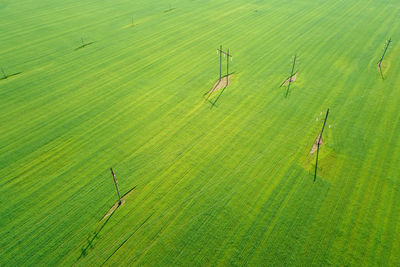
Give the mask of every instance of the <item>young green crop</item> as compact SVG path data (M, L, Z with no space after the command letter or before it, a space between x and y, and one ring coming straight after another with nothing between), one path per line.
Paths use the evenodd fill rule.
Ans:
M21 72L0 81L0 259L0 265L114 265L250 265L303 265L371 265L400 266L399 144L400 62L400 26L398 1L317 1L313 0L265 1L224 0L218 1L80 1L20 0L0 4L0 51L1 65L8 74ZM202 96L218 81L219 68L214 49L222 44L231 50L236 58L229 71L234 72L229 84L212 109ZM327 107L331 110L319 156L317 180L313 183L315 155L309 154ZM284 98L286 87L278 88L288 73L288 60L294 52L302 57L297 79L290 87L290 97ZM121 195L136 187L112 216L102 219L117 200L109 169L111 165L117 176ZM392 36L393 45L385 57L383 82L376 65L381 54L382 39ZM81 34L94 44L77 50ZM136 27L129 25L133 13ZM169 4L174 12L164 12Z

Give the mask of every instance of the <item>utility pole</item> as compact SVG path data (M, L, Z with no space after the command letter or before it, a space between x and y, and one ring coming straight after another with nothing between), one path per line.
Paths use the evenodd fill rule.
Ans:
M229 74L229 49L228 47L227 54L227 69L226 82L226 86L228 86L228 82L229 82L228 78Z
M220 56L220 76L219 81L221 81L222 77L222 54L226 55L227 57L227 71L226 80L227 84L225 85L228 85L229 67L229 57L232 61L232 56L229 52L229 48L226 52L222 50L222 45L219 47L221 48L216 51L219 52Z
M295 69L296 59L297 59L297 55L295 55L294 58L292 67L291 74L289 78L288 88L287 89L285 97L287 97L289 92L292 79L294 70Z
M114 173L112 169L113 168L110 168L111 172L111 173L113 177L114 182L118 196L119 200L119 205L123 204L122 203L118 187L117 181Z
M221 80L221 76L222 74L221 75L222 71L222 51L221 53L222 49L222 45L220 45L220 51L219 49L220 53L220 67L219 80Z
M82 36L81 38L82 48L84 45L84 41Z
M384 48L384 52L381 58L378 63L380 69L381 65L381 64L387 51L389 46L392 41L391 42L391 37L386 43Z
M317 171L318 160L319 152L320 143L322 138L322 136L324 129L328 116L329 112L329 107L326 114L326 115L321 132L320 131L319 137L317 143L317 151L316 160L315 169L314 182L316 181Z

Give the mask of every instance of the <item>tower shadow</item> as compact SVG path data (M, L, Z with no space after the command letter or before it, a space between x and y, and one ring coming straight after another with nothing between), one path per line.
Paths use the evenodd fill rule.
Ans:
M222 90L218 96L212 104L211 108L209 109L211 109L216 106L216 104L220 98L227 87L226 85Z
M119 206L111 213L111 214L107 219L97 231L93 233L93 235L90 239L90 235L87 239L87 244L81 248L81 253L79 257L77 258L76 262L78 262L81 258L86 256L87 255L90 248L93 248L93 243L96 239L105 226L109 221Z
M167 13L172 11L176 9L177 8L170 8L166 10L164 10L164 13Z
M18 73L14 73L0 78L0 80L5 80L11 77L21 74L23 72L16 72Z
M204 95L208 95L207 96L205 100L209 102L211 105L210 109L214 108L212 107L217 107L217 105L216 104L221 97L226 88L231 84L230 79L229 77L236 73L234 72L232 72L227 75L224 76L219 80L217 82L213 87L211 90L204 94ZM209 98L213 92L217 92L215 91L221 91L218 95L214 102L210 101ZM225 83L225 79L229 79L229 81L226 81L226 82L225 86L221 89L214 91L214 88L218 87L220 84L221 83Z
M382 80L384 80L384 77L383 72L380 64L379 66L379 70Z
M115 249L112 254L107 257L107 259L99 266L103 266L117 251L138 231L149 219L153 216L154 212L146 218L141 224L141 225L132 232L118 247L118 248Z
M93 44L94 43L96 42L90 42L85 44L84 44L76 48L75 47L75 51L86 47Z
M317 175L318 162L319 152L319 145L318 145L316 157L315 171L314 174L314 182L316 181Z

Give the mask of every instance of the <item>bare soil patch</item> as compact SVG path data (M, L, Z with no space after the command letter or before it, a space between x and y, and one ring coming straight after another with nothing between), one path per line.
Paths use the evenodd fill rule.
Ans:
M319 142L319 146L322 146L323 145L323 141L322 137L320 140L320 134L319 134L314 143L312 148L310 152L310 154L313 154L318 148L318 140Z
M221 80L217 80L212 89L207 93L210 94L214 92L224 88L230 84L231 83L231 79L232 75L231 73L229 76L228 74L228 84L227 81L226 76L221 78Z
M123 205L126 201L126 200L132 192L136 187L136 186L134 187L121 197L121 203L119 206L119 201L115 202L115 203L104 216L102 219L103 220L109 216L119 207Z
M289 77L282 85L283 86L285 86L289 84L289 82L293 82L296 81L297 77L297 71L293 76Z

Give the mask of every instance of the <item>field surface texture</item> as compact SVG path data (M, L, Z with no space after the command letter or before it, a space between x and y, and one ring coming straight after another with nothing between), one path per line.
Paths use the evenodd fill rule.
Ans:
M0 0L0 66L4 71L0 78L0 265L27 266L42 265L174 265L324 266L329 265L374 266L400 266L400 16L400 2L396 0L235 0L225 1L85 0L79 1L29 0ZM219 78L219 56L216 52L220 45L231 53L229 86L207 94ZM310 154L329 107L329 115L323 136L315 183L314 176L316 152ZM109 167L114 169L122 196L132 189L124 198L124 203L112 213L110 209L118 200ZM377 64L389 37L393 39L379 70ZM296 79L289 87L284 83L290 76L294 54ZM222 76L226 75L226 58L222 57Z

